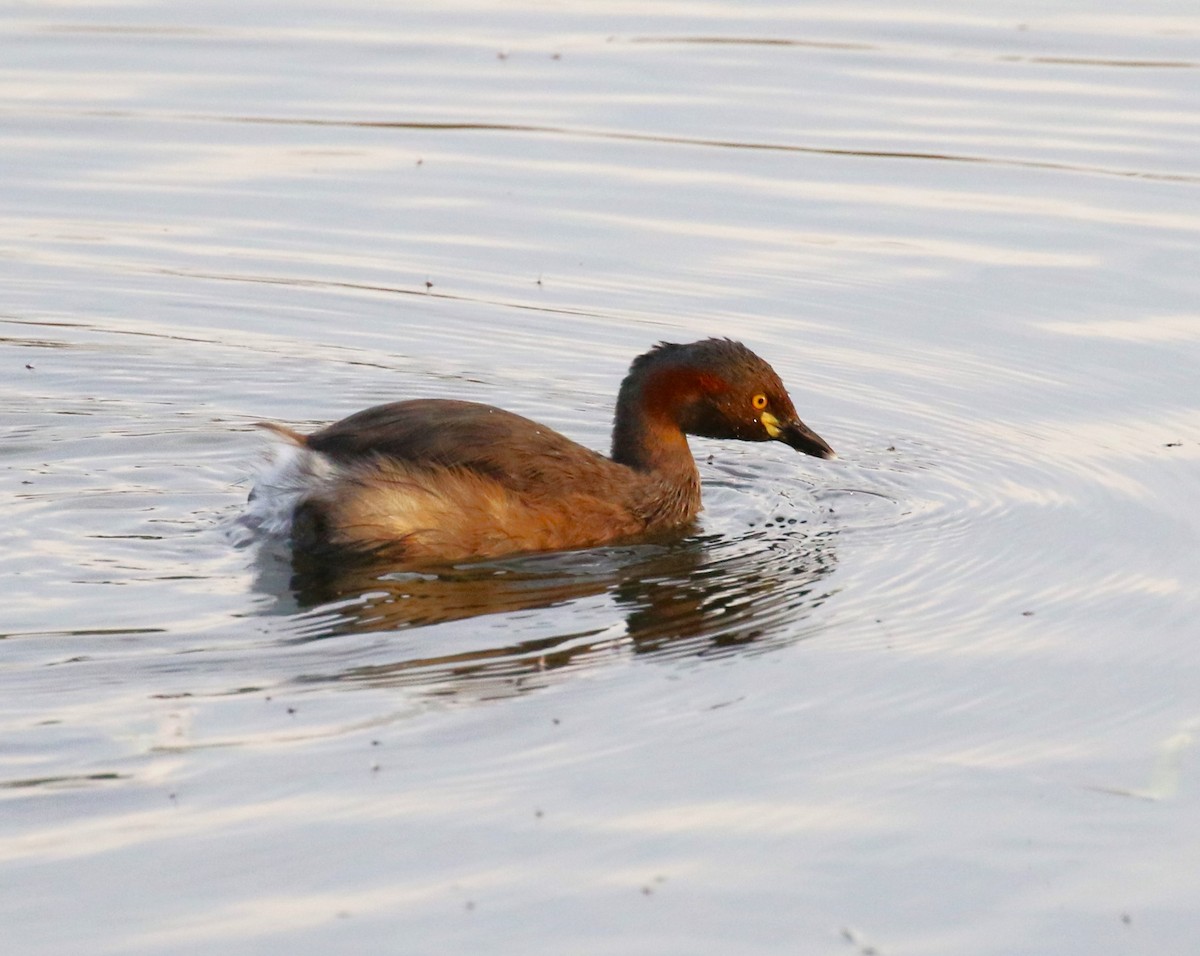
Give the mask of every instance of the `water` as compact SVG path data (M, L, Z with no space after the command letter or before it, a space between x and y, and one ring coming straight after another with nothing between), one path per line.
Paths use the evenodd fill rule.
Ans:
M1198 928L1196 599L1200 214L1200 18L1176 5L671 5L145 4L8 9L0 64L0 400L4 501L0 627L0 927L12 952L815 953L1192 953ZM451 395L510 407L603 449L617 385L630 359L656 340L738 336L775 365L805 418L842 456L828 464L776 447L697 441L707 511L687 541L492 562L436 577L356 568L294 570L275 550L232 547L224 527L239 511L264 442L251 423L266 418L306 428L390 398Z

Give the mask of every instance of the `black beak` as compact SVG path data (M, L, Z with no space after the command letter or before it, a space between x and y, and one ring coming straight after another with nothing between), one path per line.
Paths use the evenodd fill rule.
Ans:
M805 454L824 459L833 459L837 457L836 453L823 439L797 418L795 418L781 424L776 439Z

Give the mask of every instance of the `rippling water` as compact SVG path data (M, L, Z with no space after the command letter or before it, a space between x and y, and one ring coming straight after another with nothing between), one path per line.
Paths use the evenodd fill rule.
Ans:
M161 952L1064 953L1193 952L1200 852L1194 737L1200 727L1197 614L1200 311L1200 18L1178 6L774 4L166 4L9 8L0 73L0 358L3 608L0 612L0 921L13 952ZM251 424L267 418L307 428L386 399L448 395L500 404L605 449L613 398L628 361L655 341L741 337L781 372L803 417L840 452L826 463L781 448L697 441L707 511L684 540L481 563L430 576L377 566L294 567L285 553L228 539L265 441Z

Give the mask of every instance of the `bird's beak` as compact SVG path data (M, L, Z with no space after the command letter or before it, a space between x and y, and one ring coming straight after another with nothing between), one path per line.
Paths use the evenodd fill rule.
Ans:
M837 457L836 453L823 439L797 418L781 421L768 412L761 415L761 420L768 434L772 439L780 441L799 451L812 456L824 459L833 459Z

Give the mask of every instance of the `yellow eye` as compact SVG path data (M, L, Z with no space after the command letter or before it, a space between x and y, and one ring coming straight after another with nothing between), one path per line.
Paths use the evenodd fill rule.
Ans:
M755 409L760 411L766 408L768 404L768 399L766 395L761 393L755 395L752 399L752 404Z

